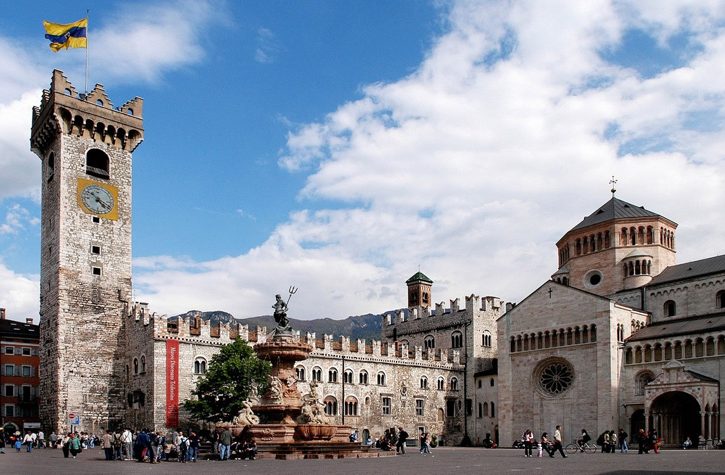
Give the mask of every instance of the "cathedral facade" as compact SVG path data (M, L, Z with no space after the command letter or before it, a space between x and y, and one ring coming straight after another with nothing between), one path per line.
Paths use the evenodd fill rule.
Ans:
M679 445L688 436L710 444L720 439L722 382L725 371L725 255L675 266L675 222L641 207L614 197L564 235L558 243L560 269L547 281L498 320L500 427L503 440L516 438L528 428L540 433L561 425L569 440L585 429L596 434L623 427L632 436L641 429L657 431L667 445Z

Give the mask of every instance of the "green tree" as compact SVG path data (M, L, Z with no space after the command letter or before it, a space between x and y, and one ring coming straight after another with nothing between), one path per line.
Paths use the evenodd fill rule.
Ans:
M205 374L199 378L196 389L191 392L194 398L184 401L184 408L189 411L193 419L213 422L230 421L236 416L242 408L242 402L250 396L256 387L261 394L266 389L268 376L271 370L270 362L259 359L250 345L244 340L237 338L234 342L224 346L218 354L213 357Z

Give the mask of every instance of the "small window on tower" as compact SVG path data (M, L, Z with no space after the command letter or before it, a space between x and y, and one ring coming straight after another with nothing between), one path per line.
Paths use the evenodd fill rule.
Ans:
M47 181L49 182L53 179L54 175L54 153L51 152L51 153L48 158L47 162L48 170L48 176Z
M100 255L101 251L100 246L95 246L95 245L91 247L91 250L92 254L99 255Z
M92 267L92 274L95 276L100 276L101 274L101 268L99 267Z
M95 223L100 223L100 218L96 216L93 216L92 218L92 222Z
M87 152L86 159L86 174L99 178L108 179L109 177L109 158L107 154L101 150L97 149L91 149Z

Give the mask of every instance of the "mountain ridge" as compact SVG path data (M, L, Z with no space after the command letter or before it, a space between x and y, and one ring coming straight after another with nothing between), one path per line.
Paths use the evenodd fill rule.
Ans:
M328 317L309 320L302 320L289 318L290 326L302 334L314 332L319 339L325 334L331 334L336 337L343 336L349 337L353 340L362 339L368 340L372 339L380 340L382 333L382 315L369 313L364 315L350 316L344 319L333 319ZM209 311L189 310L187 312L169 317L169 320L176 320L180 317L188 318L200 313L202 320L214 323L229 323L233 321L251 326L264 326L270 331L277 325L272 315L266 315L243 318L237 318L227 312L219 310Z

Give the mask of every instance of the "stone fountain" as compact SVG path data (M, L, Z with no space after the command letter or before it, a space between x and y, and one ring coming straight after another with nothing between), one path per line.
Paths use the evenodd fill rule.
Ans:
M277 294L274 309L274 317L277 324L270 339L253 347L258 357L271 362L272 366L268 388L259 398L256 404L247 401L240 415L234 420L233 433L245 439L254 439L259 449L258 457L280 459L370 457L392 455L392 452L384 452L349 442L349 436L352 431L350 426L334 424L333 420L324 413L324 405L320 402L314 382L310 386L310 393L301 396L297 386L295 363L306 359L313 350L311 346L300 341L290 327L287 317L287 303ZM297 291L293 286L290 290L290 297Z

